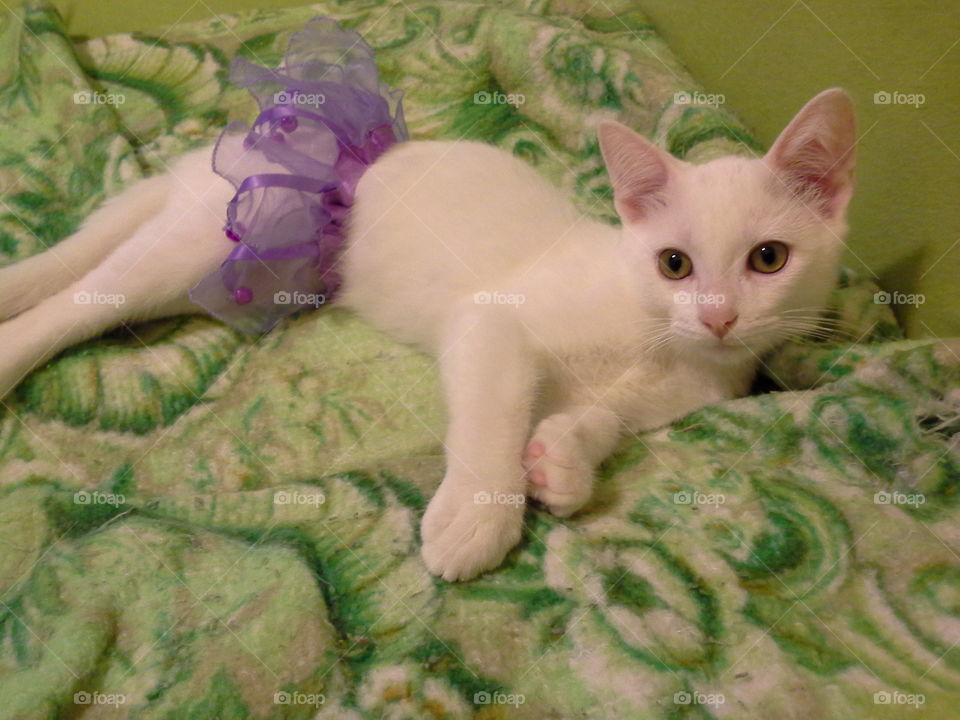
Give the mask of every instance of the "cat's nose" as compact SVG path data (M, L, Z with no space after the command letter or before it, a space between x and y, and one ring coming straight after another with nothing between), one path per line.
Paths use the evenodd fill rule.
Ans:
M738 314L732 311L728 311L721 307L715 308L709 307L701 310L699 314L699 318L703 325L707 327L717 338L722 340L730 331L738 319Z

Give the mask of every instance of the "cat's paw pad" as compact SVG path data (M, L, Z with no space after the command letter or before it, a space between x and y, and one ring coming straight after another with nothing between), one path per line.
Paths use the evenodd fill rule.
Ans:
M501 564L508 551L516 545L521 535L523 511L522 494L518 503L504 503L491 501L503 499L504 495L469 491L456 487L448 488L445 480L427 507L421 527L422 546L421 555L430 572L448 581L468 580Z
M573 418L563 415L549 417L540 422L524 452L522 463L527 472L527 495L545 505L557 517L568 517L585 505L591 497L594 478L593 468L584 461L578 438L573 432Z

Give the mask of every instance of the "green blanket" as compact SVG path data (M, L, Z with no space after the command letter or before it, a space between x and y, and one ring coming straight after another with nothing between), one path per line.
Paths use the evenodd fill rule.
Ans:
M449 584L430 578L419 557L418 521L443 472L443 411L434 364L337 309L301 315L256 342L200 315L125 328L66 352L26 379L0 409L0 718L346 718L797 718L960 718L960 509L960 343L904 341L870 281L843 273L832 313L844 331L785 347L768 360L756 395L702 410L663 430L633 439L603 465L596 503L569 521L530 508L522 542L500 569L469 583ZM756 146L719 98L704 97L645 19L627 5L548 0L483 5L463 0L413 0L409 3L337 2L281 12L261 12L171 28L157 37L127 35L72 42L54 12L39 6L5 16L0 27L0 262L12 263L59 241L109 194L215 135L228 119L251 117L251 100L226 84L226 69L235 53L274 65L291 31L316 14L335 16L371 41L387 83L403 88L413 137L482 139L517 153L564 187L586 212L612 218L610 191L590 127L600 118L620 118L682 157L698 161Z

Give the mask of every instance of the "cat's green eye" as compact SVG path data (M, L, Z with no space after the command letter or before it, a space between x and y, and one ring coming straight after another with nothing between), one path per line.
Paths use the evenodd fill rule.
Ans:
M692 271L692 263L689 257L684 253L678 250L672 249L665 249L659 254L658 259L659 268L662 275L669 279L681 279L687 277Z
M759 244L751 250L748 261L750 268L757 272L769 274L777 272L784 267L789 256L789 251L786 245L777 241L770 241Z

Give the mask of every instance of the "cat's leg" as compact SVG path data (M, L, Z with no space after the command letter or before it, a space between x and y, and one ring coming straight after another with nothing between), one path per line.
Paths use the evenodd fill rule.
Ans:
M141 225L134 235L108 255L99 265L75 282L0 325L0 398L18 384L26 374L67 347L100 334L123 323L131 323L199 310L188 299L188 289L221 264L234 245L221 233L222 216L211 208L224 208L233 189L222 180L201 202L198 198L176 198L161 212Z
M704 406L744 394L748 388L753 373L749 368L738 372L736 378L711 378L696 367L675 364L665 371L638 364L625 371L613 383L589 385L578 381L569 386L557 406L558 410L549 414L538 423L523 453L523 462L528 477L527 494L543 504L558 517L567 517L585 505L592 495L596 466L611 454L622 437L662 427Z
M589 405L572 404L553 414L549 415L538 423L523 453L522 461L528 475L527 494L540 502L558 517L568 517L586 504L592 495L596 466L610 454L627 428L617 413L600 403Z
M85 220L78 231L45 251L0 269L0 320L14 316L77 281L100 264L109 254L125 241L130 239L144 222L161 212L172 197L187 190L199 195L210 185L210 147L187 154L175 162L170 171L135 183L107 201Z
M525 475L520 459L529 422L536 377L533 355L516 321L501 307L487 306L460 315L457 323L451 327L439 361L448 410L448 426L445 442L447 465L446 475L427 509L422 522L423 558L430 571L450 581L469 579L500 564L506 554L520 540L525 497Z

